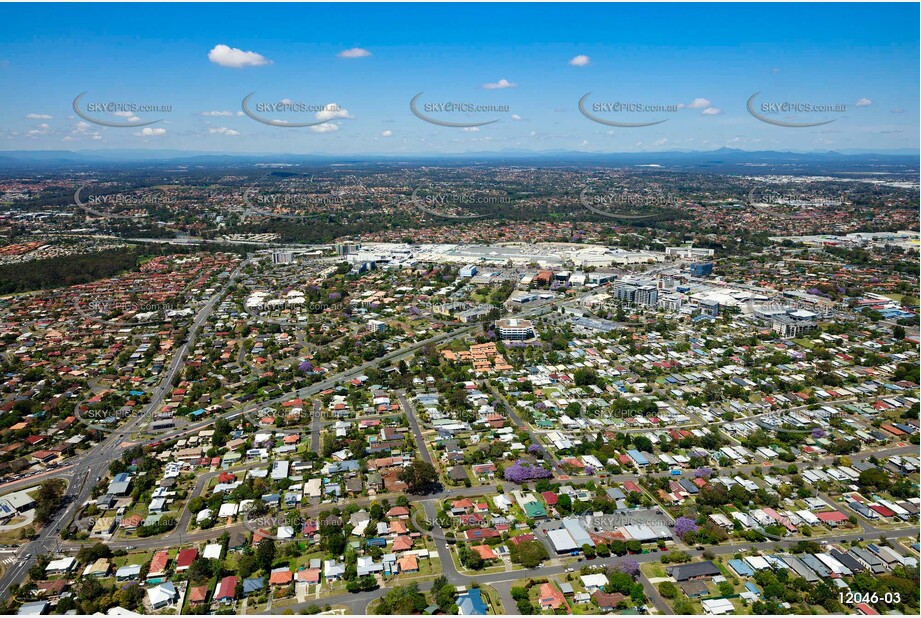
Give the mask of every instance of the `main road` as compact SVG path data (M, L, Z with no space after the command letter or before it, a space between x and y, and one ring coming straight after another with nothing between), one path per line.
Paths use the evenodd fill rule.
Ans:
M35 539L20 548L21 559L0 577L0 595L6 595L11 585L20 582L39 556L57 549L59 530L68 525L89 498L94 486L105 473L112 461L118 458L124 450L139 443L127 439L145 420L152 418L171 389L174 378L179 373L199 331L241 271L252 260L248 259L239 264L216 293L210 298L196 315L190 327L186 340L175 353L169 366L154 391L150 402L140 414L113 431L111 435L88 451L69 460L66 466L42 476L46 478L64 478L68 483L64 496L64 506L47 525L43 526ZM290 393L261 402L266 405L314 395L341 382L359 375L370 368L388 362L394 363L408 358L427 345L448 342L467 335L480 327L476 325L463 327L422 340L328 377L318 382ZM158 435L156 439L142 444L169 441L200 430L211 425L219 418L233 419L242 414L242 410L234 410L171 432ZM521 316L539 314L552 305L574 300L570 298L562 298L521 313ZM35 484L35 477L3 486L4 491ZM312 447L318 448L319 424L313 423ZM166 539L161 537L153 540L161 546ZM175 530L172 534L181 535L184 530ZM187 535L187 540L193 540L194 535Z
M20 581L36 561L39 555L47 553L57 547L59 531L69 523L90 497L92 490L98 479L104 475L112 461L120 457L121 452L133 444L125 439L146 419L152 418L161 405L172 384L173 379L181 369L189 350L193 344L201 327L210 315L216 305L247 262L243 261L234 270L220 289L210 298L196 315L189 330L187 339L175 353L169 366L158 386L154 389L152 399L143 412L116 429L107 438L75 460L61 474L68 484L63 497L64 506L55 515L52 521L42 527L36 538L22 547L20 551L21 557L15 567L7 570L0 579L0 596L6 596L11 585Z

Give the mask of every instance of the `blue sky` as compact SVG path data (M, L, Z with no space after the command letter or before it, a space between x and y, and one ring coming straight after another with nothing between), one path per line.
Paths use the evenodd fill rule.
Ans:
M919 8L917 4L835 4L532 4L312 4L196 4L0 5L0 150L134 148L182 149L195 151L353 154L448 153L510 150L569 150L619 152L737 148L748 150L917 149L919 145ZM88 92L80 104L113 102L172 106L164 113L86 113L107 122L161 121L145 127L105 127L79 119L71 107L80 92ZM285 100L310 106L338 105L339 112L259 112L264 119L315 124L300 128L269 126L241 114L241 100L253 91L252 106ZM419 105L447 102L507 107L508 111L423 114L436 120L468 124L499 120L481 127L447 127L426 122L411 114L409 100L422 91ZM746 101L759 91L755 105L784 102L847 106L843 112L762 111L766 117L790 123L835 122L815 127L782 127L755 119L746 109ZM579 111L579 99L591 91L586 106L598 119L632 123L668 120L652 127L613 127L590 120ZM677 111L617 112L593 105L619 102L672 107Z

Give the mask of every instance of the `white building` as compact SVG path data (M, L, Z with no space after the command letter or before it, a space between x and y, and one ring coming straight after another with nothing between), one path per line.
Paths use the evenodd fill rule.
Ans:
M501 339L508 340L518 341L531 339L535 337L535 332L531 321L522 319L501 319L496 322L496 327Z

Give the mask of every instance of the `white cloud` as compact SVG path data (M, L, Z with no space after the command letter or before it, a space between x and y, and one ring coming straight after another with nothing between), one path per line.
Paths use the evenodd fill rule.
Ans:
M311 126L309 130L316 133L325 133L337 131L339 128L339 126L333 123L325 122L323 124Z
M667 143L669 139L665 138L662 138L654 142L654 146L661 146Z
M865 107L869 106L873 103L870 99L866 98L860 98L855 103L856 107Z
M201 116L214 117L228 117L233 116L233 112L227 111L205 111L207 112L202 112Z
M129 118L134 116L134 113L130 111L116 111L112 112L114 116Z
M510 118L514 121L518 121L522 120L521 116L520 116L516 114L512 114Z
M238 131L224 127L218 127L214 128L209 128L209 134L219 134L229 136L236 136L240 135Z
M27 137L34 138L51 134L50 126L46 123L40 123L36 129L29 130L25 134Z
M702 109L707 108L711 106L711 102L704 98L695 98L693 102L687 105L688 108L695 109Z
M501 79L497 82L493 83L485 83L481 86L485 89L500 89L517 87L517 83L512 83L505 79Z
M52 119L52 116L46 114L30 113L26 115L26 119L43 120L48 120Z
M894 108L890 110L891 113L896 114L900 114L905 113L905 109L903 108Z
M80 121L75 124L72 135L80 138L85 137L95 140L101 140L102 136L95 128L94 126L82 121Z
M166 134L166 129L161 128L157 128L145 127L139 132L134 135L141 136L162 136Z
M241 68L255 66L271 65L272 61L253 51L245 51L222 44L218 44L208 53L208 57L211 62L218 65L231 68Z
M462 131L467 132L478 132L481 130L477 127L466 127L462 129Z
M572 66L586 66L590 64L590 57L586 55L578 55L569 60L569 64Z
M347 49L337 54L338 57L347 59L351 59L367 57L372 56L371 52L365 49L357 47Z
M702 111L701 114L704 115L718 115L723 113L721 109L713 107L708 107Z
M326 121L334 119L348 119L352 118L348 111L340 107L334 103L330 103L325 106L324 110L317 112L315 116L317 120Z
M393 135L393 132L390 130L386 130L381 133L381 136L385 137L389 137Z

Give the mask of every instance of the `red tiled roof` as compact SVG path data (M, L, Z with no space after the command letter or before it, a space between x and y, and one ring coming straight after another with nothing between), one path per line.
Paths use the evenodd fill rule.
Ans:
M238 576L225 576L221 581L214 599L230 599L235 598L235 591L238 581Z
M164 572L169 562L169 555L167 551L159 551L152 557L149 569L149 573L156 574Z
M197 557L199 551L195 548L190 548L181 550L178 555L176 564L177 568L188 568Z

